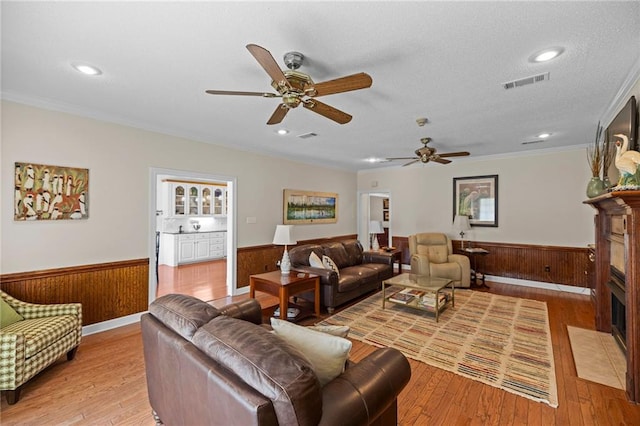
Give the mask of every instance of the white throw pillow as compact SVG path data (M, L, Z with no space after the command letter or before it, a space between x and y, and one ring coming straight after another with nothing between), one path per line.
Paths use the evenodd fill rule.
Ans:
M339 279L340 277L339 269L333 260L329 257L323 254L322 261L323 264L326 269L330 269L336 272L338 276Z
M309 257L309 265L312 267L321 268L325 268L324 264L320 258L316 253L312 251Z
M329 334L335 336L346 338L350 330L350 326L330 325L318 325L314 326L309 326L305 328Z
M293 324L287 321L271 318L271 325L276 335L300 352L309 362L321 385L323 386L344 372L345 365L352 347L352 342L344 338L332 335Z

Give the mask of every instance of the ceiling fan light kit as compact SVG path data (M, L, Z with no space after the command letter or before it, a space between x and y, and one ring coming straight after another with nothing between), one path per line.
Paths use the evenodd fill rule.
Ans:
M360 73L320 83L314 83L310 76L297 70L303 63L304 55L295 51L286 53L283 58L286 65L290 70L282 71L270 52L262 47L254 44L245 46L272 79L271 85L279 94L268 93L210 90L205 92L214 95L233 95L258 96L270 98L281 96L282 103L277 106L274 112L267 122L268 126L282 122L289 110L297 107L301 104L307 109L341 124L345 124L351 121L352 116L315 99L317 97L367 88L372 85L372 78L367 73Z

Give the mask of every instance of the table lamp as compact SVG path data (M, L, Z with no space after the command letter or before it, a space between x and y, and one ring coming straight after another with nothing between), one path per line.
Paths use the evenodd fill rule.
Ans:
M465 231L472 229L470 228L469 217L466 215L456 215L454 219L453 226L454 230L458 231L461 238L461 249L464 249L464 239Z
M290 259L288 254L287 247L288 245L292 245L297 243L297 241L293 239L291 230L292 232L293 225L277 225L273 241L273 244L278 245L285 245L283 256L280 265L281 274L286 275L290 273L291 267Z
M371 250L379 250L380 248L377 237L377 234L384 233L384 230L381 221L370 221L369 226L369 232L371 236Z

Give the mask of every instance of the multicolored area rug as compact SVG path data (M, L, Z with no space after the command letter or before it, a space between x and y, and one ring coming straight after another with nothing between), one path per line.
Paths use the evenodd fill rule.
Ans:
M388 303L383 311L381 304L382 293L378 293L355 305L319 323L325 325L346 325L350 327L349 337L378 347L394 347L410 358L513 393L554 407L558 405L555 371L546 302L497 295L469 290L462 290L455 293L455 307L449 307L441 313L438 324L432 314L395 304ZM399 289L392 288L387 294Z

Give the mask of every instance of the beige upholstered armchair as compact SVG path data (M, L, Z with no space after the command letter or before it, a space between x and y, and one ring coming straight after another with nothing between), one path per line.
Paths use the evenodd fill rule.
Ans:
M82 311L80 303L58 304L38 304L26 303L0 291L0 308L1 312L0 333L0 390L5 391L8 404L15 404L19 399L22 385L38 373L53 363L66 352L68 360L72 360L80 343L82 332Z
M457 254L453 254L452 243L448 236L443 233L421 233L409 236L409 244L411 272L415 274L430 275L436 277L447 278L453 280L455 287L470 288L470 264L468 256Z

